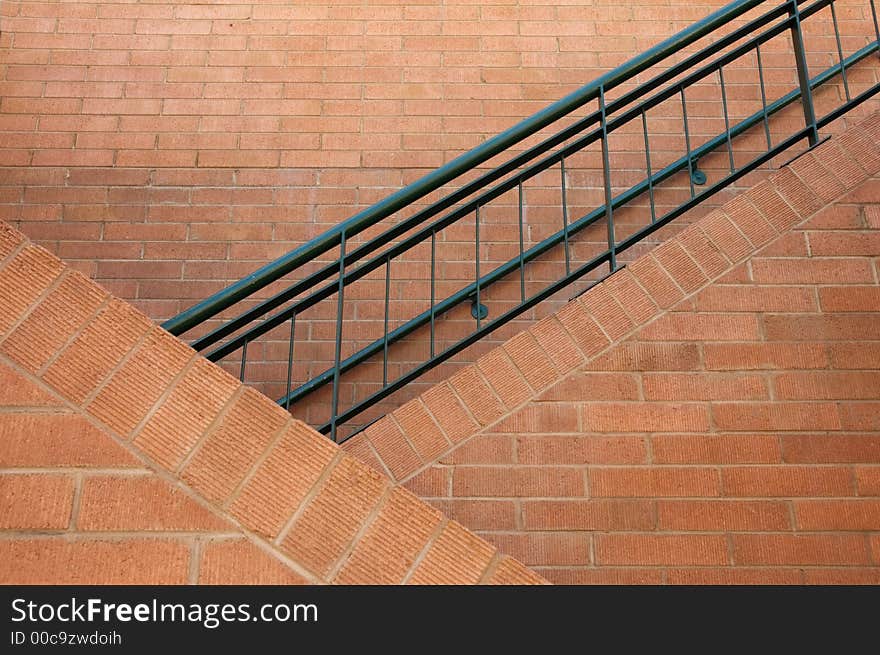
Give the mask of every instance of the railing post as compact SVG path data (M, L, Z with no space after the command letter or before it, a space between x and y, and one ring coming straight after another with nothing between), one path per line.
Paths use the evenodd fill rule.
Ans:
M810 83L810 78L804 49L798 0L789 0L789 14L792 20L791 35L795 57L803 110L806 127L810 128L808 140L810 147L815 146L819 140L817 125Z

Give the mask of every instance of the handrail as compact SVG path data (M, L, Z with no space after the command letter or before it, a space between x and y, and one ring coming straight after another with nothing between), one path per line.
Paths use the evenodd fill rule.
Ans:
M608 91L627 79L647 69L734 19L762 4L765 0L737 0L568 95L398 191L261 268L162 324L172 334L179 335L275 281L288 273L339 245L343 234L350 238L441 187L465 172L481 164L598 97L601 90Z
M880 49L874 0L869 1L877 39L844 57L833 0L738 0L426 176L166 322L164 326L178 335L299 267L338 247L326 263L197 338L193 345L214 362L240 350L240 378L244 381L249 344L289 321L286 393L277 401L286 408L332 382L330 420L317 428L338 441L336 428L498 328L607 263L610 274L620 267L617 256L730 184L805 140L811 148L819 142L819 130L880 91L880 83L855 94L847 82L847 70ZM347 286L385 268L384 330L378 340L362 331L353 355L341 351ZM334 348L333 363L325 371L318 368L292 384L296 322L308 309L336 296L335 338L311 338ZM430 246L430 304L389 325L389 287L392 264L420 245ZM561 172L562 230L524 247L523 183L556 166ZM444 189L445 195L388 226L382 233L352 248L352 237L421 198L593 100L598 108L564 122L556 133L527 148L514 151L504 163L470 177L456 189ZM436 246L443 230L468 217L474 217L474 275L436 298ZM510 205L509 221L519 220L519 254L506 262L480 256L480 210L509 191L517 191L520 205ZM605 200L570 218L566 198L566 172L572 156L600 142ZM635 123L644 133L646 177L628 188L612 191L608 135L624 126ZM647 112L667 101L680 102L686 153L652 168ZM730 120L723 69L754 53L761 90L761 109L742 119ZM690 139L686 92L696 83L714 75L719 83L725 129L701 134L699 146ZM794 89L768 103L760 54L766 43L789 31L798 81ZM829 6L837 45L837 63L811 77L803 47L801 23ZM771 5L759 15L723 32L706 45L610 100L606 92L762 3ZM381 387L353 393L340 408L341 374L375 358L382 361ZM389 348L423 327L426 342L430 325L429 357L408 364L389 378ZM526 295L525 265L556 248L564 248L565 270ZM569 251L571 238L603 218L607 223L607 247L585 262L574 262ZM492 285L518 273L521 296L514 306L489 319L480 303ZM435 343L435 322L469 299L476 325L463 337ZM642 197L650 201L650 222L621 237L615 236L615 212ZM690 198L657 211L654 191L681 171L688 175ZM799 100L803 110L804 126L773 142L769 120L782 109ZM735 163L733 140L762 124L767 148L744 164ZM839 75L845 102L817 117L811 92ZM696 166L700 158L727 148L730 168L709 185ZM279 356L260 351L265 363L279 363ZM481 259L492 264L481 272ZM280 346L277 335L267 340Z

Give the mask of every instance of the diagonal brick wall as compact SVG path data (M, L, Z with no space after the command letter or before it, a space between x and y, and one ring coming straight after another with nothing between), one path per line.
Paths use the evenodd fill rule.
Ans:
M556 583L880 583L880 421L880 116L879 112L786 167L488 355L367 429L345 447Z
M544 582L539 576L341 450L262 395L234 379L153 324L147 318L6 225L0 223L0 584L64 583L169 584L198 583L476 583L527 584Z

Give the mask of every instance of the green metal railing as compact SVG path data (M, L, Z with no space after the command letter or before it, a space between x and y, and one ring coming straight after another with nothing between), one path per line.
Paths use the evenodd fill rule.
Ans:
M288 408L326 385L332 385L330 420L318 428L336 440L338 427L446 360L589 273L607 264L609 275L619 267L618 255L714 194L798 144L816 145L820 129L880 91L880 84L852 96L846 73L878 49L880 37L874 0L865 0L873 22L875 39L845 58L833 0L797 1L738 0L372 206L166 322L163 327L179 336L277 281L339 248L337 258L192 342L214 362L239 351L244 380L248 345L272 330L289 323L286 393L277 401ZM336 295L334 365L293 388L295 322L306 310ZM343 359L342 355L345 291L350 285L383 268L385 273L384 335ZM392 261L417 247L431 244L431 306L389 331L389 285ZM480 210L509 191L518 194L519 255L487 271L480 267ZM556 165L561 168L562 229L526 249L523 236L524 183ZM449 296L436 298L437 236L441 230L469 217L474 218L474 279ZM604 204L569 222L565 162L597 141L601 146ZM354 236L392 216L563 119L572 121L559 131L412 214L361 245L350 247ZM646 179L619 193L613 193L609 138L615 131L634 123L645 135ZM647 112L679 96L686 151L676 160L653 171ZM689 87L718 75L725 130L698 146L692 146L686 96ZM731 122L724 76L725 67L754 54L762 97L761 109L737 122ZM809 74L801 24L830 6L838 55L838 62L815 76ZM771 38L790 34L792 62L799 83L776 101L767 103L762 48ZM340 408L340 377L360 364L382 356L382 387L361 400ZM388 377L389 347L426 326L430 357L394 379ZM467 301L473 304L475 324L469 334L438 352L434 329L441 318ZM526 294L526 269L530 263L559 246L564 249L565 273L533 295ZM515 306L489 321L480 301L495 282L519 274L520 297ZM579 265L573 265L570 250L574 236L602 220L606 225L607 249ZM615 212L648 194L651 222L623 239L615 237ZM689 198L659 216L654 194L659 185L680 172L688 175ZM715 41L612 100L608 92L635 81L637 76L706 36ZM766 136L766 150L742 166L735 165L733 140L760 127ZM801 104L805 125L774 143L769 125L774 116L793 103ZM838 77L842 80L845 98L828 113L817 117L812 90ZM730 171L708 187L697 164L702 157L727 149ZM767 7L763 14L738 26L733 23L749 12ZM597 109L578 119L574 113L594 101Z

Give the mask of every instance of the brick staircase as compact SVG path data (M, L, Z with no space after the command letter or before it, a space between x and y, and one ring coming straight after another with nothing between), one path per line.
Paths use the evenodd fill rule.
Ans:
M556 583L729 584L880 583L880 371L880 113L803 156L542 321L365 430L343 447Z

